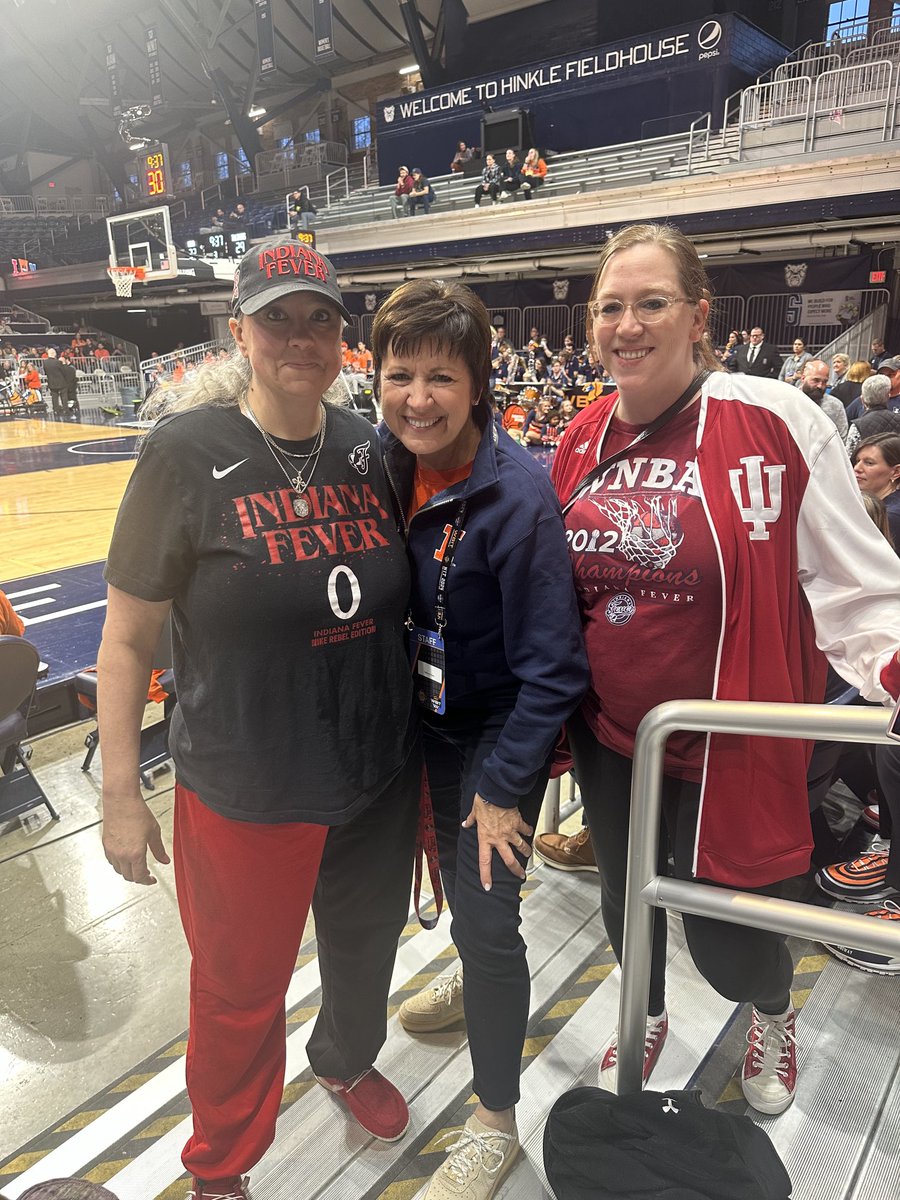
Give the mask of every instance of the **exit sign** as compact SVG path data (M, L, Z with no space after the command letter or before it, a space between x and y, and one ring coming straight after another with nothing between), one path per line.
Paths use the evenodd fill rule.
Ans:
M886 282L886 277L887 273L886 270L874 270L869 272L869 284L882 284Z

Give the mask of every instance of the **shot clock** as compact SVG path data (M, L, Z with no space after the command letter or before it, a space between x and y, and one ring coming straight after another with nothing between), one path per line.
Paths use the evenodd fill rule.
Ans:
M138 159L138 176L142 197L148 200L162 200L173 194L168 145L164 143L155 143L142 152Z

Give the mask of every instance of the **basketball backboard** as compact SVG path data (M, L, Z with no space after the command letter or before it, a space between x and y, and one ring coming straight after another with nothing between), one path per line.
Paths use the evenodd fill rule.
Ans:
M170 214L167 205L155 208L106 217L109 240L109 265L144 267L146 280L175 278L179 272L176 248L173 241Z

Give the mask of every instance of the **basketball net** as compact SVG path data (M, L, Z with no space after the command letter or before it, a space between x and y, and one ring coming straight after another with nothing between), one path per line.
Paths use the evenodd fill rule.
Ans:
M132 294L132 288L135 281L143 282L145 275L145 268L133 266L111 266L107 268L107 273L114 285L117 297L124 298L130 298Z

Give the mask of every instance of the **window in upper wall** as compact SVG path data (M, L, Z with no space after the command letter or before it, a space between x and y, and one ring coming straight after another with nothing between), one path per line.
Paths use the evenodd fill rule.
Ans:
M189 159L180 164L180 181L182 190L192 190L192 165Z
M244 174L250 173L250 164L246 152L242 146L238 148L236 156L241 165L241 173Z
M216 168L216 175L218 179L223 180L228 179L229 175L229 157L227 151L218 151L215 156Z
M304 138L307 143L319 143L321 140L321 132L318 128L314 130L307 130L304 135Z
M840 0L840 2L829 4L828 21L826 32L826 40L830 39L842 23L852 21L863 21L869 14L870 0Z
M367 115L358 118L354 118L352 122L352 150L362 150L366 149L372 145L371 117Z

